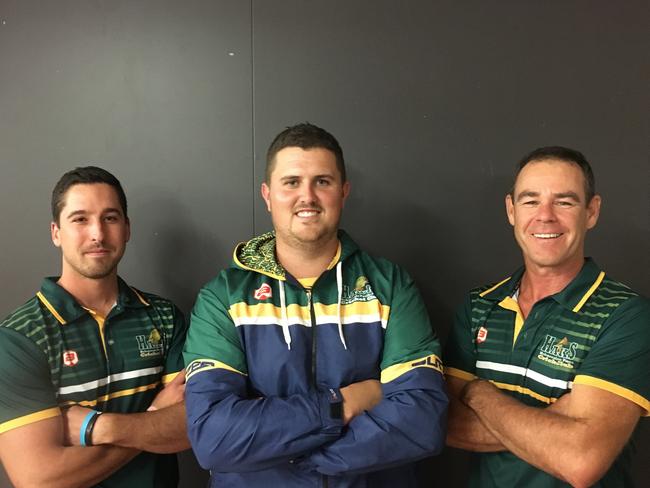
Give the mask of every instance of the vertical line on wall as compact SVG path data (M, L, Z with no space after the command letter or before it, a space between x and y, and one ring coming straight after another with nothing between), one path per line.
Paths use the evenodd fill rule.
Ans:
M256 185L255 160L256 159L255 154L256 127L255 120L255 56L254 33L254 0L250 0L250 38L251 60L251 122L252 126L251 131L251 151L252 157L251 161L252 167L252 188L251 195L253 212L252 213L253 218L250 236L254 236L256 232L256 207L255 203L256 193L255 189Z

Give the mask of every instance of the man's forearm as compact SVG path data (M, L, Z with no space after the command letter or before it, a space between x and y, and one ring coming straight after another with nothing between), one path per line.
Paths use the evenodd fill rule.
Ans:
M493 452L506 450L503 445L486 427L479 419L476 413L462 403L451 394L448 421L448 428L446 442L448 446L475 452Z
M512 453L531 464L575 486L589 486L597 481L607 470L633 430L638 414L636 407L610 394L603 399L601 393L592 397L592 402L581 400L579 410L569 404L568 409L542 408L527 406L502 392L486 380L478 380L469 384L461 397L462 401L475 412L478 418L495 437ZM613 412L595 418L593 412L602 412L608 409L617 409L620 419L612 419Z
M6 432L0 438L0 458L13 484L17 487L81 488L95 485L109 476L123 466L139 453L137 450L111 446L82 447L62 446L60 440L63 436L62 422L58 417L28 425L24 427Z
M186 430L185 411L185 403L181 402L163 409L147 412L127 414L102 414L98 420L92 435L93 444L107 444L138 449L144 451L159 453L174 453L190 448Z

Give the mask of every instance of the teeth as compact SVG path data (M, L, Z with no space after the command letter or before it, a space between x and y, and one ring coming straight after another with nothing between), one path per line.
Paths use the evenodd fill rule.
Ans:
M317 214L317 212L315 211L310 211L304 210L306 211L300 211L296 214L300 217L309 217Z
M533 236L537 238L548 239L556 238L562 235L561 233L541 233L537 234L533 234Z

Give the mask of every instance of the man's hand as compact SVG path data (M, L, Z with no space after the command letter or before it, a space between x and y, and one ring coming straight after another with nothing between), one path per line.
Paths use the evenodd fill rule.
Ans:
M65 446L80 446L80 431L82 423L89 413L93 410L75 405L72 406L62 410L62 415L64 438L63 442Z
M185 384L185 371L183 368L172 381L161 389L156 396L147 410L152 411L162 409L181 402L184 400Z
M354 383L340 389L341 394L343 398L343 419L344 425L347 425L353 418L367 410L371 409L381 401L382 395L381 383L376 380L366 380L360 382Z

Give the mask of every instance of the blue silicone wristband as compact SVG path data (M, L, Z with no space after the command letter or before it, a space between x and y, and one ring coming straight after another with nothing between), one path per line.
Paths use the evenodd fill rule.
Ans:
M82 423L80 430L80 445L85 447L87 446L85 436L86 438L86 429L88 425L88 424L99 412L93 410L87 414Z

